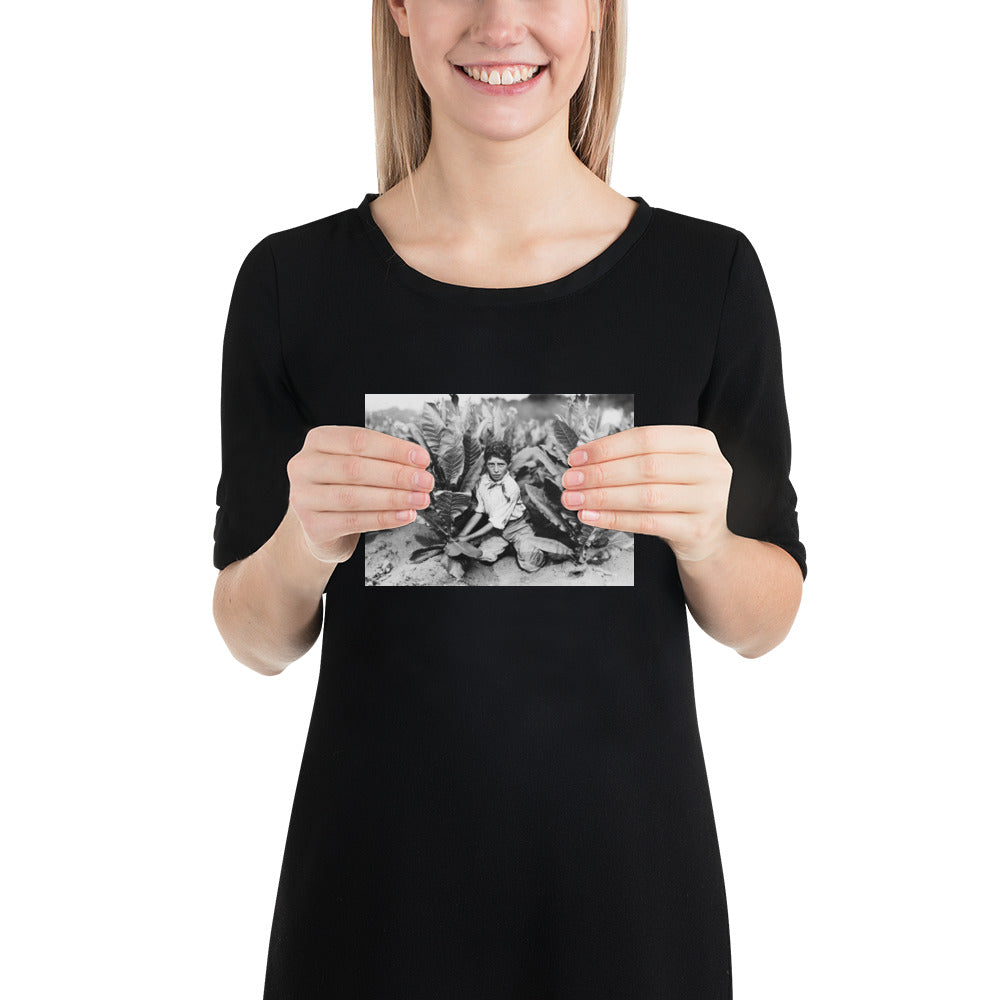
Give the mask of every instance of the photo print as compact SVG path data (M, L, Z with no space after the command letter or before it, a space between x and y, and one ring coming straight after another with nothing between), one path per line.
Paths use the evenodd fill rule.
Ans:
M435 480L428 507L417 510L414 522L398 527L364 533L365 586L634 586L634 533L587 525L562 504L562 476L569 467L568 456L575 446L635 426L634 394L530 394L518 393L424 394L365 394L365 426L421 446L432 458L427 468Z

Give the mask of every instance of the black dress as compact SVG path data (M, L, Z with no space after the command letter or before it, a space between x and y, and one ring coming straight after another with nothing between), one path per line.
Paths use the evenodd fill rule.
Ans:
M277 892L264 988L264 1000L512 1000L518 998L573 1000L724 1000L733 994L725 886L695 707L685 599L671 548L659 538L635 534L633 586L366 586L363 559L373 531L328 580L319 680L295 794ZM368 193L358 207L266 237L250 251L237 276L224 338L221 404L222 458L213 558L217 569L251 554L271 536L288 508L287 463L313 425L365 425L365 390L442 387L609 388L634 393L635 424L689 424L711 428L733 470L727 522L735 534L775 542L807 572L790 475L791 450L775 313L758 257L747 238L735 229L650 206L640 197L628 228L603 253L563 278L535 286L499 289L458 286L434 280L403 263L373 221Z

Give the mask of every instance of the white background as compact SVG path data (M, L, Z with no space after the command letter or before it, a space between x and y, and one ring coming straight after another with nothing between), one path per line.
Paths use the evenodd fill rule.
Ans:
M222 332L238 265L261 236L355 206L375 187L369 3L187 2L164 5L114 3L22 5L5 23L4 89L3 280L6 623L2 712L4 803L2 994L13 997L259 997L285 831L317 678L320 644L276 679L257 675L230 657L211 616ZM727 879L736 999L987 997L996 990L996 704L995 375L997 232L994 57L983 22L987 4L716 2L631 4L628 74L611 184L619 193L745 231L764 262L781 329L800 523L810 569L797 622L785 642L763 658L747 661L691 626L699 711Z

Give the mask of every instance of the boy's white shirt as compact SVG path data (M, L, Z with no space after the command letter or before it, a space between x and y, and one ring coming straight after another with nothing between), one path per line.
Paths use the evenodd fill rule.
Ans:
M486 513L492 525L502 530L510 520L516 519L527 511L520 499L520 488L513 476L508 472L498 481L493 481L488 472L482 474L477 489L477 504L475 511L479 513ZM504 492L512 499L504 500Z

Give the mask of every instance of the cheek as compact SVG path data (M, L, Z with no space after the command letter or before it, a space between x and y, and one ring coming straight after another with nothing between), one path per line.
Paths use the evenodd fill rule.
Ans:
M454 29L442 18L421 10L417 4L409 15L409 43L413 62L419 76L441 72L441 68L450 69L447 56L462 41L462 32Z
M546 50L563 57L571 57L589 42L591 24L586 3L582 2L577 5L559 4L543 4L534 32L540 43L546 46Z

